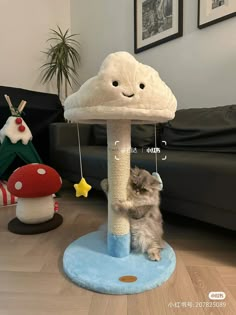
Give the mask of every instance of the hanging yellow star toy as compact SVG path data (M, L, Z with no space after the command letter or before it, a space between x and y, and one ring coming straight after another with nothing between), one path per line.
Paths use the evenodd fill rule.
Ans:
M82 196L86 197L88 196L88 192L91 190L92 186L89 185L83 177L82 177L81 181L77 184L74 184L74 187L76 191L76 197L78 197Z

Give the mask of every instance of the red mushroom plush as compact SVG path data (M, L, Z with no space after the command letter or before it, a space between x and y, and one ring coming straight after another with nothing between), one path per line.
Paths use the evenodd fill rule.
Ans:
M38 224L50 220L54 215L54 202L52 194L58 191L62 185L62 181L58 173L52 168L46 165L37 163L33 163L21 167L15 170L10 177L7 185L9 192L18 197L18 200L16 208L16 217L22 222L28 224Z

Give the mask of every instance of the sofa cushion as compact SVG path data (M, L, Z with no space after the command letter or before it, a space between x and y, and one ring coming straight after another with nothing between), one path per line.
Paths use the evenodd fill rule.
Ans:
M236 105L229 105L227 106L223 106L211 108L198 108L178 110L176 113L175 119L165 124L162 135L162 140L166 140L167 144L166 148L170 149L179 150L203 151L214 152L236 153Z
M151 125L132 125L131 128L131 143L133 147L144 147L155 144L154 143L154 126L153 124ZM94 125L93 128L93 132L94 144L97 145L107 145L107 136L106 125ZM159 134L158 131L161 128L160 125L157 125L157 139ZM159 141L158 138L157 141Z
M155 141L154 138L154 134L155 128L154 130L154 125L132 125L131 128L131 143L133 147L144 147L153 145Z
M180 200L186 200L197 203L200 207L205 204L218 209L223 209L232 211L236 213L234 192L236 173L236 163L235 154L224 153L204 152L178 151L170 150L162 150L158 161L158 169L162 177L164 188L163 193L168 197L178 198ZM167 156L163 161L160 157ZM221 215L225 215L223 211Z

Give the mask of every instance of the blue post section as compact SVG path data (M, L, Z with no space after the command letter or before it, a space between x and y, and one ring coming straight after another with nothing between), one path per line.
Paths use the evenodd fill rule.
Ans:
M107 237L108 251L109 255L113 256L114 257L120 257L118 258L124 257L129 255L130 251L130 233L123 235L115 235L109 232L108 231Z

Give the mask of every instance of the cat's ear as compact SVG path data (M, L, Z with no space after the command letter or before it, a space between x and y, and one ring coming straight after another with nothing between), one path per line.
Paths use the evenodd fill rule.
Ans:
M140 187L146 191L150 191L150 189L149 185L142 185L142 187Z
M131 175L137 176L139 172L139 169L136 165L133 169L132 167L131 169L130 172L131 170Z

